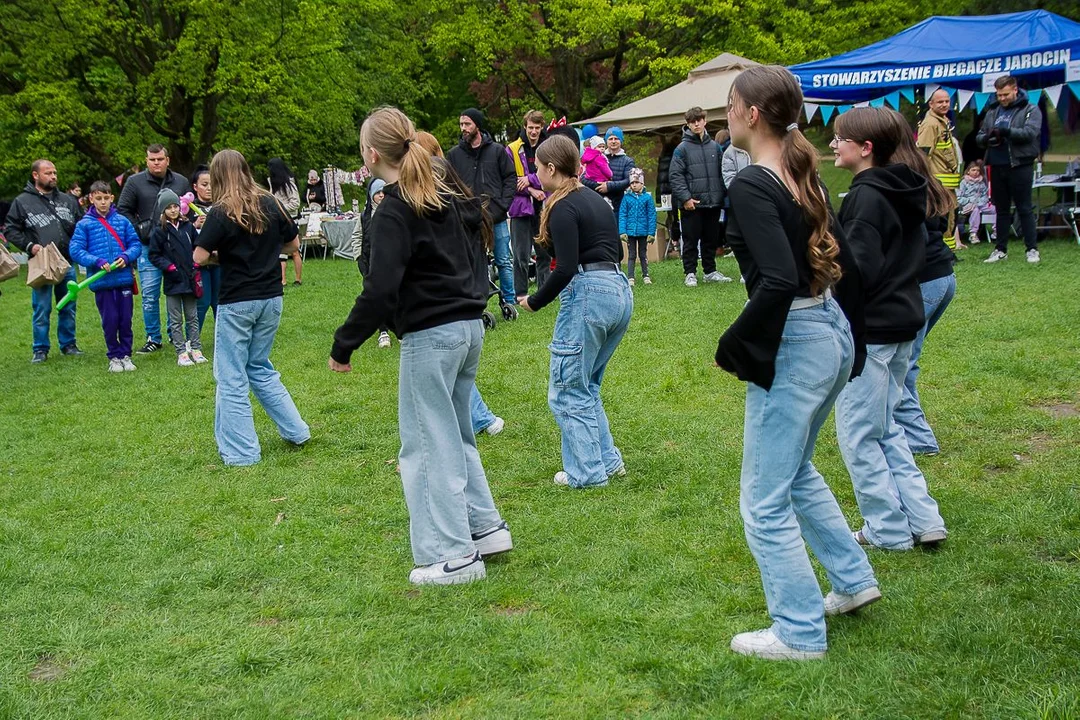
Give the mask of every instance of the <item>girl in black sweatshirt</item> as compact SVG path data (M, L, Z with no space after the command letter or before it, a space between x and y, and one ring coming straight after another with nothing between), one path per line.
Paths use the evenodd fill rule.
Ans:
M812 462L817 435L856 365L857 345L841 306L858 286L858 273L836 232L825 192L818 180L816 150L797 128L803 100L797 79L783 67L761 66L748 69L736 79L728 104L728 122L734 143L750 152L754 164L741 171L728 190L731 205L726 238L739 263L749 298L739 317L720 339L716 354L716 364L747 382L740 504L747 542L760 568L772 627L734 636L732 651L771 659L811 660L823 657L827 648L825 616L851 612L882 597L864 551L858 546L833 495ZM833 588L824 599L805 547L809 545L826 569Z
M410 536L416 568L409 575L413 584L457 584L486 577L483 557L512 549L510 531L496 510L478 453L470 419L470 397L480 357L483 335L482 315L487 299L482 232L490 232L490 223L479 200L461 196L438 174L432 155L418 143L414 124L396 107L373 111L361 127L361 147L365 163L375 177L386 181L385 197L370 223L371 235L379 239L371 246L370 273L348 319L336 332L329 362L331 370L349 373L351 354L386 322L401 340L399 395L400 470L410 517Z
M832 146L836 164L855 175L838 217L856 258L863 281L867 358L863 373L842 392L836 403L836 429L839 443L865 524L854 534L860 543L893 550L909 550L915 543L938 544L948 536L936 502L928 493L926 481L914 462L903 431L895 419L911 357L913 342L926 319L918 280L926 258L927 179L904 164L890 164L894 155L911 131L903 117L889 108L855 108L837 118Z

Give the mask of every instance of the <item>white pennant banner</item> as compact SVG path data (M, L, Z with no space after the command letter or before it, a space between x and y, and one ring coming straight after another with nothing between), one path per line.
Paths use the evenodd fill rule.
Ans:
M864 108L869 106L869 102L868 101L864 101L856 104L855 107L860 108Z
M941 86L937 84L926 84L924 88L924 100L928 101L933 93Z
M972 91L960 89L957 91L958 95L958 106L957 111L963 111L970 101L974 94L974 92Z
M1058 106L1063 85L1057 85L1045 88L1044 92L1055 108Z
M811 122L814 116L817 112L819 108L819 105L814 103L804 103L804 109L806 117L807 123Z

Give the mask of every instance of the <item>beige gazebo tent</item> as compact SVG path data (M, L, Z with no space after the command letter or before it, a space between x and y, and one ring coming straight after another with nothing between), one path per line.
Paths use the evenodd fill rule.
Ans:
M726 119L726 103L733 80L742 70L760 63L729 53L724 53L693 69L685 81L649 96L593 118L573 123L579 125L590 123L596 124L601 130L612 125L617 125L624 131L637 132L675 130L684 124L684 112L690 108L698 105L707 111L710 122Z

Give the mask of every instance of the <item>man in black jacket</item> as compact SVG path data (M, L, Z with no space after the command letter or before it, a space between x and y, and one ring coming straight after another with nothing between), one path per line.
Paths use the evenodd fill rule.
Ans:
M686 112L682 141L673 153L669 173L669 178L674 206L679 206L682 225L682 255L685 283L689 287L697 287L697 261L700 244L700 251L704 282L731 282L731 279L716 270L716 251L720 241L720 218L726 193L721 173L722 154L706 129L706 112L701 107L693 107Z
M1038 159L1042 120L1042 114L1037 105L1030 102L1026 93L1018 88L1016 79L1011 76L1002 76L995 81L997 101L992 104L984 119L976 138L978 145L986 148L985 164L990 168L991 196L996 211L997 246L985 262L994 263L1007 258L1007 247L1012 221L1012 206L1014 202L1020 218L1026 249L1026 258L1029 263L1041 262L1036 242L1036 220L1033 209L1034 162Z
M57 173L54 163L40 158L32 164L31 178L20 195L12 202L6 218L6 237L14 245L31 256L36 256L45 245L56 245L67 260L71 261L68 248L75 226L82 214L76 198L57 189ZM66 282L77 280L73 265L62 282L56 285L46 285L32 290L32 326L33 332L32 363L45 362L50 348L50 324L53 295L58 302L66 295ZM57 336L62 353L66 355L82 355L76 344L76 303L72 301L58 312Z
M503 145L493 141L490 135L483 130L484 116L478 109L468 108L459 117L461 133L460 144L449 151L447 158L452 167L476 196L485 199L494 225L494 255L499 277L500 304L504 309L506 319L516 319L516 300L510 246L510 232L507 222L507 214L516 190L516 173L513 161Z
M136 229L143 247L143 254L138 264L139 285L142 298L143 319L147 335L147 342L136 353L141 354L153 353L162 348L161 322L159 301L161 292L162 274L149 260L149 233L160 219L153 217L158 194L164 189L170 189L180 197L191 190L189 182L183 175L172 172L169 168L170 161L167 148L159 144L152 144L147 149L147 169L128 178L124 184L117 205L118 212L127 218Z

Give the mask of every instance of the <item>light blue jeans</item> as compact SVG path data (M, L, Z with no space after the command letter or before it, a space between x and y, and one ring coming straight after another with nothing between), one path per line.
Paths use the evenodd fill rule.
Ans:
M839 446L853 483L857 501L864 520L863 535L872 545L893 550L911 549L914 536L946 528L935 501L929 494L925 478L915 463L902 427L895 421L895 411L901 399L913 342L868 346L864 371L844 389L836 403L836 428Z
M904 430L909 448L913 454L939 453L939 444L924 414L916 387L916 383L920 370L918 362L925 339L931 330L941 317L955 295L956 287L956 278L953 273L948 276L920 284L923 300L926 322L913 342L910 362L900 403L895 412L896 421Z
M162 281L162 272L149 260L149 242L142 242L142 253L138 262L137 268L145 331L148 338L158 344L162 344L160 301Z
M261 460L261 451L254 424L249 389L277 427L280 437L291 443L300 444L310 439L310 428L302 419L293 400L270 361L269 357L281 317L283 301L280 297L223 304L218 309L215 324L215 350L213 362L216 383L215 434L219 452L226 465L242 466L255 464Z
M560 304L551 344L548 402L560 430L563 470L568 474L570 487L606 486L609 476L623 465L622 456L614 444L606 414L600 396L600 389L606 367L628 327L632 315L633 299L626 276L620 271L578 272L560 295Z
M50 348L50 327L54 296L57 303L67 294L67 282L77 280L75 265L72 265L61 283L54 285L46 285L39 288L33 288L31 292L32 318L32 351L49 353ZM76 344L76 302L72 301L58 312L57 337L60 348L62 349Z
M495 422L497 418L489 409L474 383L471 393L470 402L470 410L471 424L474 434L478 434L483 431Z
M512 305L516 304L512 255L510 246L511 240L510 229L508 223L505 219L501 222L495 223L493 228L494 232L493 247L495 264L498 271L500 299Z
M402 338L399 372L399 428L401 447L399 456L401 477L410 518L410 535L414 563L422 566L464 557L475 552L472 535L502 522L493 500L477 448L470 416L470 405L484 334L482 321L478 319L451 323L407 334Z
M865 553L852 536L837 501L812 462L817 436L850 375L854 354L849 324L835 301L830 299L824 305L789 311L777 357L775 378L770 391L749 383L746 395L740 505L747 542L759 566L774 634L789 647L804 651L823 651L827 648L823 598L803 541L808 544L825 569L833 590L850 595L878 584Z
M199 327L203 328L206 315L208 310L213 310L216 319L221 282L221 268L217 265L202 267L201 272L204 288L203 296L197 299L197 311Z

